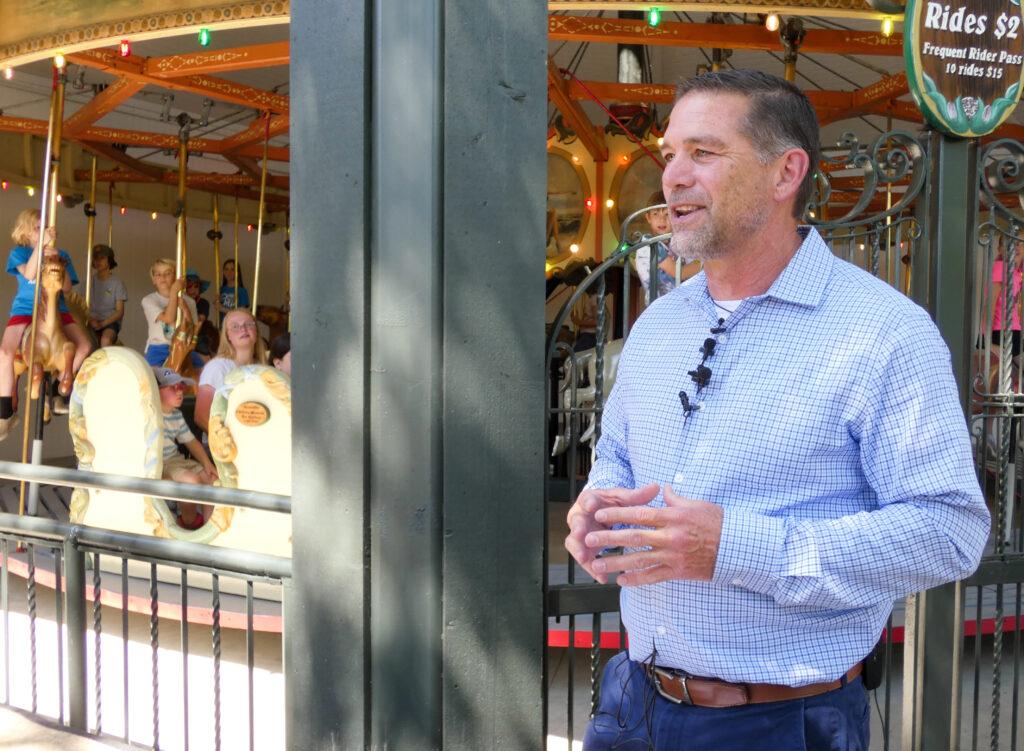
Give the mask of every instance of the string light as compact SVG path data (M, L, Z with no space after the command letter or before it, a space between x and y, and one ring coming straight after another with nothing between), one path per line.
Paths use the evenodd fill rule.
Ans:
M769 13L765 20L765 26L768 31L773 32L778 30L780 25L780 19L777 13Z
M129 57L131 54L131 42L127 39L120 40L119 51L121 57Z
M3 191L7 191L9 186L9 182L7 180L4 180L0 181L0 187Z
M588 210L593 210L594 206L594 200L589 197L585 199L585 205Z
M127 212L127 207L122 205L119 210L120 215L124 216Z
M208 28L201 28L198 34L198 40L200 45L204 47L209 46L211 39L211 34Z
M61 204L63 199L62 194L58 193L56 199L56 201Z
M627 155L622 155L620 160L624 163L628 163L629 161L629 156Z
M886 16L881 23L881 34L885 37L891 37L895 29L895 24L893 18Z
M661 13L660 9L656 7L649 8L647 22L650 27L655 28L660 24L661 18Z
M253 232L254 230L254 225L250 223L246 225L246 228L247 232Z
M64 55L58 52L53 59L53 63L56 68L61 70L65 68L66 63L66 59Z
M610 198L606 200L605 204L608 209L613 208L616 202L612 199Z
M569 247L570 252L576 255L579 251L580 247L577 243L572 243Z
M151 218L152 220L156 220L158 216L158 213L155 211L151 213Z
M5 67L3 75L5 80L12 80L14 76L14 69L11 67Z
M34 197L35 193L35 190L33 186L28 186L27 189L27 193L29 197Z
M580 159L578 155L573 155L572 158L573 163L578 164L580 163Z

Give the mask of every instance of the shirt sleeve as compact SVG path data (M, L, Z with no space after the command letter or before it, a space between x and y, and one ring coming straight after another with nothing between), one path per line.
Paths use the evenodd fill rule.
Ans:
M60 257L64 259L66 263L66 270L71 280L73 286L79 284L79 278L74 267L74 265L69 255L64 251L62 249L59 253Z
M249 295L247 289L243 287L238 287L238 301L235 307L244 308L249 307L250 303Z
M629 456L627 439L628 427L623 402L627 390L625 372L625 351L619 367L617 380L605 404L602 416L601 428L602 432L596 448L596 457L584 489L633 488L635 483Z
M165 308L159 304L159 301L152 296L148 295L142 299L141 303L147 322L151 323L155 323L157 318L163 310Z
M1003 282L1004 278L1004 264L1003 260L994 260L992 268L992 283L994 284Z
M726 508L714 579L716 583L746 588L773 597L780 605L840 609L896 600L915 592L967 576L977 568L988 536L990 519L973 467L969 437L946 346L923 310L892 328L891 342L880 342L876 369L867 382L861 416L850 432L858 440L863 474L877 497L878 509L829 520L765 517L740 509Z
M121 279L116 279L116 282L114 292L114 297L115 301L125 301L128 299L126 287Z
M189 428L186 422L181 418L179 423L175 425L176 432L175 435L175 441L180 444L185 444L195 439L194 435Z
M15 247L10 251L6 272L15 276L19 275L18 266L22 265L27 262L31 255L31 249L20 245Z

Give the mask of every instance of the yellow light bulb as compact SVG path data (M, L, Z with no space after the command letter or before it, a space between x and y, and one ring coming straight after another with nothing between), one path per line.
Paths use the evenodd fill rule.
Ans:
M27 189L27 193L29 197L33 197L35 195L35 191L34 187L30 186Z
M627 155L622 155L621 160L624 163L628 163L629 161L629 156Z
M657 143L658 147L662 147L664 143L664 138L660 136L657 140Z
M151 213L151 218L152 220L156 220L158 216L157 211L156 213L155 211Z
M780 25L780 19L777 13L770 13L766 18L765 22L765 26L767 30L773 32L778 30Z
M881 23L881 34L885 37L890 37L894 33L895 25L894 20L890 17L884 17Z
M615 203L614 199L608 198L605 203L606 207L610 209L610 208L614 207Z
M11 67L6 67L4 70L4 78L7 80L12 80L14 76L14 69Z
M580 247L578 244L574 243L570 245L569 249L571 253L575 254L579 252Z
M59 194L58 192L56 199L57 202L60 203L62 202L62 194Z
M572 159L573 162L578 164L580 162L580 158L576 155L574 155L573 154Z
M66 57L61 53L59 53L54 56L53 61L54 66L59 69L63 69L66 64Z

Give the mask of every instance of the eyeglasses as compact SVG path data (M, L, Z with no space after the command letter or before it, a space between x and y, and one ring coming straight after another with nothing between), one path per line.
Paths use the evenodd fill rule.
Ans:
M702 355L701 362L692 370L688 374L696 387L694 397L692 401L686 390L680 390L679 397L686 419L702 407L702 402L698 401L702 391L707 387L713 373L706 363L714 354L717 343L715 336L724 332L724 319L719 319L717 326L710 328L712 336L705 339L699 350Z
M243 323L232 324L228 326L228 330L233 333L236 333L246 329L256 330L257 324L253 321L247 321Z

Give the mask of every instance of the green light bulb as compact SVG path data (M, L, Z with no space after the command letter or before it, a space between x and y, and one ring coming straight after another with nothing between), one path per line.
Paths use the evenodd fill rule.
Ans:
M199 32L198 39L200 45L205 47L210 44L211 36L209 29L205 28L201 28Z
M661 19L661 12L659 8L654 7L649 9L648 16L648 25L653 28L659 26Z

